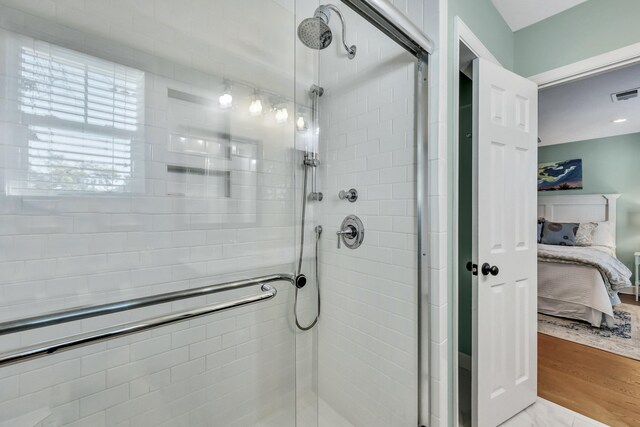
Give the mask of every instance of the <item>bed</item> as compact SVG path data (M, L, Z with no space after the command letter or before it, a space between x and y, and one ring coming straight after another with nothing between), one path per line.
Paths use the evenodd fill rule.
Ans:
M607 244L584 247L568 247L538 244L538 311L543 314L585 321L598 328L603 324L614 326L613 306L621 303L617 293L621 288L632 285L626 276L627 269L615 257L616 204L619 194L599 195L541 196L538 199L538 217L552 222L598 222L601 234L597 242ZM604 270L602 264L617 266L619 275L610 281L609 270Z

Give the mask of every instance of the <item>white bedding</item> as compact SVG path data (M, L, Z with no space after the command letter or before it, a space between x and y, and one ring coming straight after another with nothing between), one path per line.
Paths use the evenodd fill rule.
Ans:
M614 326L613 306L621 303L616 293L610 296L601 274L599 270L591 266L538 261L538 311L545 314L581 320L588 322L596 327L600 327L603 321L608 325ZM605 252L612 256L616 256L610 248L593 246L589 248ZM538 245L543 248L549 245Z

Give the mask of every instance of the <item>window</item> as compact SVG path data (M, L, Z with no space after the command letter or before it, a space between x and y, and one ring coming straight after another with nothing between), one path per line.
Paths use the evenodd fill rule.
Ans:
M144 182L141 173L143 154L144 72L91 56L42 42L35 42L33 46L20 47L19 94L19 105L22 115L22 126L27 127L26 160L19 176L11 180L10 194L55 194L68 192L121 193L134 191L135 182Z

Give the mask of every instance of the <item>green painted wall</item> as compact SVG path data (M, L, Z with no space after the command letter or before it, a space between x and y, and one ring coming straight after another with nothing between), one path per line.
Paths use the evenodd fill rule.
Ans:
M466 268L466 263L472 259L472 190L473 186L472 163L472 139L470 135L472 131L472 103L473 87L472 80L460 72L460 92L459 127L459 214L458 218L459 228L458 246L459 250L458 280L459 292L458 330L459 350L468 355L472 355L472 277Z
M640 133L541 147L539 151L539 162L541 163L579 158L583 159L583 189L558 192L539 192L538 195L554 195L616 193L621 194L617 207L617 257L633 271L634 259L633 253L640 250Z
M640 42L640 0L590 0L573 8L515 32L515 71L524 76L530 76L629 45Z
M513 33L490 0L449 0L449 31L450 63L452 68L453 60L453 54L458 47L452 45L453 38L454 20L455 16L459 16L462 20L501 63L506 69L513 69L514 61L514 35Z

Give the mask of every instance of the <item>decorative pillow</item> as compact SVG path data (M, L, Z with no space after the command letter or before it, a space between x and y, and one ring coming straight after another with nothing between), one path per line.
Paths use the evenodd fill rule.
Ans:
M575 240L579 225L578 223L562 223L545 221L543 225L542 236L541 243L551 245L575 246Z
M537 225L537 243L541 243L542 233L542 231L545 220L544 218L538 218Z
M605 246L611 248L615 247L613 236L614 231L611 227L609 221L603 222L598 222L598 226L595 231L593 235L592 244L594 246Z
M598 227L598 223L592 222L588 222L586 223L580 223L578 230L576 234L575 245L578 246L591 246L593 243L593 237L597 227Z

